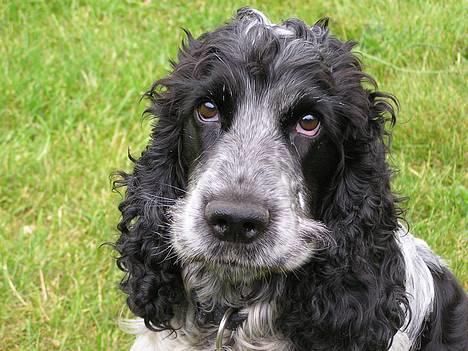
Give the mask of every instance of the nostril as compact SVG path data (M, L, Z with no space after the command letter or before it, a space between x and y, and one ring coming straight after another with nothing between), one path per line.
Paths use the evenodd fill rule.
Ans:
M247 222L243 224L243 230L245 234L244 234L247 239L250 240L254 239L258 234L259 231L257 227L254 223L248 222Z
M243 224L243 229L246 231L255 231L256 229L256 228L255 224L254 224L250 222L247 222Z
M211 222L211 224L215 232L220 234L223 235L228 229L228 223L225 219L221 218L218 218Z

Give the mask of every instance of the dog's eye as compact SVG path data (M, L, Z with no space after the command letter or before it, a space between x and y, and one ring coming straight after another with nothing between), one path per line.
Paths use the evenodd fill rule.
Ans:
M219 120L219 114L218 110L216 106L213 102L209 101L205 101L207 102L204 102L198 106L196 111L198 116L201 121L206 122L214 122Z
M318 118L311 114L307 114L300 119L296 126L296 130L297 132L306 136L313 137L317 135L319 131L320 127L320 122Z

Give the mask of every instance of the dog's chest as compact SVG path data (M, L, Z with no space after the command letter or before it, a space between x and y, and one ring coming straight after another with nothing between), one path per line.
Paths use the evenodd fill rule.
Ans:
M270 351L289 351L293 350L292 343L281 334L275 326L274 320L276 319L276 303L258 303L245 308L244 312L247 316L243 323L233 330L224 330L223 334L222 347L222 351L257 351L261 350ZM191 321L193 316L188 313L185 326L172 333L169 331L157 332L153 332L146 330L138 335L132 351L211 351L216 350L216 338L218 331L218 327L202 328L196 327Z
M196 338L194 335L187 335L182 331L178 331L176 335L165 331L156 333L149 331L137 336L136 340L130 351L211 351L216 350L214 336L208 336L204 341ZM240 328L231 334L231 338L225 338L226 344L223 345L222 351L252 351L256 350L281 351L289 351L293 350L293 346L290 341L283 338L279 335L271 336L267 336L253 340L249 338L246 330Z

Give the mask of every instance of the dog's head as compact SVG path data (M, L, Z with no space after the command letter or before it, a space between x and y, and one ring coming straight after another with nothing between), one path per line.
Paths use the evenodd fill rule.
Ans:
M298 20L288 20L279 25L271 24L260 12L242 8L233 21L196 39L189 35L169 76L156 82L147 94L152 103L147 111L156 117L150 145L138 159L133 174L125 174L121 183L127 186L126 197L120 206L123 218L119 226L122 235L116 246L122 256L118 264L129 273L122 285L132 310L156 327L166 328L173 315L172 306L185 299L180 269L193 264L211 272L221 279L234 281L251 280L266 274L287 274L314 262L314 254L333 248L333 265L351 266L352 257L345 256L351 246L362 247L352 252L356 260L367 245L376 245L374 255L383 257L392 252L387 244L396 225L395 211L388 183L389 172L385 164L384 112L394 113L386 95L375 91L375 82L361 70L360 61L352 54L353 43L344 43L329 35L325 20L310 27ZM385 235L370 235L370 229L384 226Z
M310 258L314 250L323 246L325 229L316 216L320 190L327 187L337 160L336 149L331 141L337 135L326 135L334 132L335 116L330 116L333 103L328 91L334 87L327 61L318 46L327 32L321 27L308 28L300 21L290 21L281 26L273 26L259 13L243 9L232 23L213 32L207 33L197 40L189 38L170 77L163 84L168 90L162 94L152 91L157 104L171 105L171 111L165 117L179 123L179 140L178 150L188 182L185 193L171 209L170 237L174 248L182 263L200 261L228 278L241 279L266 270L285 271L299 267Z

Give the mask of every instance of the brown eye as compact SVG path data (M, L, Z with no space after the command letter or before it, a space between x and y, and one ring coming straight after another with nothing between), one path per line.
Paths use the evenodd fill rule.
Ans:
M311 137L315 136L318 134L320 127L320 120L311 114L307 114L300 119L296 126L296 131L301 134Z
M214 103L210 101L206 101L198 106L197 110L197 114L200 120L206 122L211 122L218 121L219 117L219 113L217 108L215 104Z

